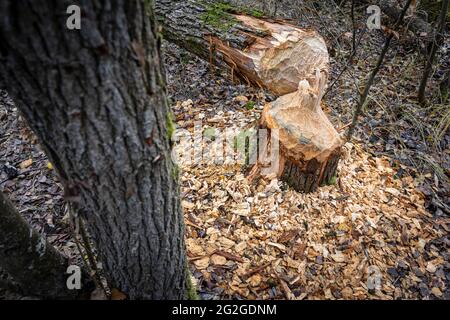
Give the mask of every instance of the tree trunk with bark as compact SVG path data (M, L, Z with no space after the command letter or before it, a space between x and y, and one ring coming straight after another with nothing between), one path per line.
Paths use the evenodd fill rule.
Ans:
M165 78L161 61L160 40L155 23L152 1L137 1L115 0L96 2L86 0L77 2L81 8L81 30L66 29L67 8L73 1L5 1L0 3L0 79L36 134L58 172L64 185L66 199L72 202L87 222L110 286L123 292L131 299L170 299L185 298L185 280L186 264L184 246L184 226L180 205L176 169L171 159L169 138L173 126L166 99Z
M279 144L280 154L278 169L274 173L297 190L308 192L329 181L335 175L342 142L338 134L322 110L321 103L329 72L329 57L324 40L317 32L300 28L282 21L277 21L258 17L247 9L236 9L228 5L198 0L183 1L165 0L157 0L157 12L165 37L214 64L221 66L228 65L232 74L251 84L268 89L280 98L265 106L261 120L261 127L269 129ZM267 148L271 146L267 145L259 147Z
M33 230L14 207L4 194L0 191L0 268L6 272L19 287L15 286L10 286L11 288L20 290L22 294L51 299L73 299L80 296L80 291L74 290L69 290L66 284L68 275L66 272L69 264L68 259L59 253L55 248L48 244L44 237ZM7 285L9 290L9 282L3 285ZM82 288L84 292L86 288Z

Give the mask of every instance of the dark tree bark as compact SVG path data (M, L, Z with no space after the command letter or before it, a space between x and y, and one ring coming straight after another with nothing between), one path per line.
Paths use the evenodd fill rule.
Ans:
M64 257L27 223L2 192L0 192L0 268L5 271L14 281L19 287L11 285L5 281L4 285L9 286L5 289L20 289L22 294L44 298L73 299L79 296L80 292L76 290L69 290L66 284L67 276L68 259Z
M66 8L75 1L4 1L0 1L0 79L36 134L58 172L64 185L66 200L72 201L86 221L96 246L110 285L125 293L131 299L169 299L184 298L186 264L183 238L184 234L183 218L181 213L176 171L171 159L169 137L172 124L166 99L165 78L161 61L160 40L155 24L152 1L107 0L103 1L77 1L81 8L81 30L66 29Z
M298 191L310 192L329 181L336 173L342 142L337 132L321 109L321 102L329 72L329 58L325 42L317 32L303 29L280 20L276 21L255 16L251 10L241 8L237 9L225 4L218 4L213 1L193 0L186 1L174 0L157 0L157 14L166 38L218 66L228 66L232 73L248 83L267 89L280 97L266 106L262 115L260 126L274 133L279 130L278 138L280 147L279 166L274 173ZM251 171L251 177L258 172L257 168L262 161ZM263 149L269 148L269 144L258 146Z

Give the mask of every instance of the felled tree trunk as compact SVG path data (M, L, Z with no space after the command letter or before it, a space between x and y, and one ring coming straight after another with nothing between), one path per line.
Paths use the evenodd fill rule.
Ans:
M228 65L232 73L254 85L268 89L280 98L265 106L261 120L261 127L269 129L280 145L279 164L273 173L299 191L310 192L328 181L335 175L342 142L337 132L321 109L321 102L328 76L329 58L325 43L321 36L313 30L305 30L285 22L258 18L241 12L228 6L209 3L200 0L188 1L157 0L157 13L163 28L165 37L201 57L221 66ZM269 146L259 146L265 149Z
M172 123L166 98L165 81L161 59L159 38L155 24L153 1L106 0L102 1L80 1L81 13L81 30L66 29L66 9L73 1L21 1L1 0L0 8L0 81L6 88L38 137L59 174L64 186L66 199L79 208L92 236L110 286L124 293L131 299L183 299L186 291L186 263L184 247L184 229L177 182L177 172L172 162L169 138Z
M68 289L66 284L67 276L68 259L59 253L55 248L48 244L46 240L42 236L32 229L2 192L0 192L0 267L9 274L19 286L22 294L37 296L43 298L73 299L79 297L82 291Z

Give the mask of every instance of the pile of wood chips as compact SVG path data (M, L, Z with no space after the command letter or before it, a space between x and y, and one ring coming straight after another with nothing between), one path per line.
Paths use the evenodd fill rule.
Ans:
M424 199L410 176L397 179L388 158L374 158L359 145L347 143L344 147L336 184L322 187L316 192L309 194L298 193L276 179L257 179L249 183L240 165L182 165L180 178L186 227L186 240L188 259L200 290L216 292L222 298L267 299L405 299L418 297L417 289L423 275L431 275L446 262L429 242L446 235L433 226L436 222L424 208ZM244 124L249 112L244 110L233 114L225 114L221 120L212 122L223 127ZM435 297L441 297L447 285L438 278L430 290ZM184 122L180 126L192 131Z

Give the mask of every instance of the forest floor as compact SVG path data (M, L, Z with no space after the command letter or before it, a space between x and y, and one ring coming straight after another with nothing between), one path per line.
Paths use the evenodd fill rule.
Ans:
M336 183L307 195L296 192L276 179L256 179L250 182L246 178L247 167L240 165L219 165L203 163L196 165L181 165L180 178L182 200L186 221L186 244L192 273L202 299L253 299L257 298L334 299L450 299L449 225L449 141L448 124L450 113L448 101L440 101L438 81L441 69L450 67L444 63L450 44L446 44L447 52L440 52L439 65L427 91L433 102L426 108L419 107L414 97L424 61L411 37L403 30L392 44L389 54L370 95L370 99L354 139L345 145ZM8 195L25 218L54 245L75 261L81 261L68 225L62 188L51 165L5 91L0 93L0 189ZM265 102L274 99L263 91L232 83L226 70L216 70L213 75L209 65L174 45L164 44L169 93L177 128L193 132L196 121L202 121L202 134L211 136L226 129L248 129L254 125ZM356 36L363 34L353 61L325 97L325 111L337 128L343 128L349 123L358 93L383 44L383 31L362 32L362 26ZM316 19L316 12L301 12L303 19L293 22L320 30L330 49L332 71L330 84L336 79L346 63L351 51L351 27L345 12L323 7L320 12L320 19Z

